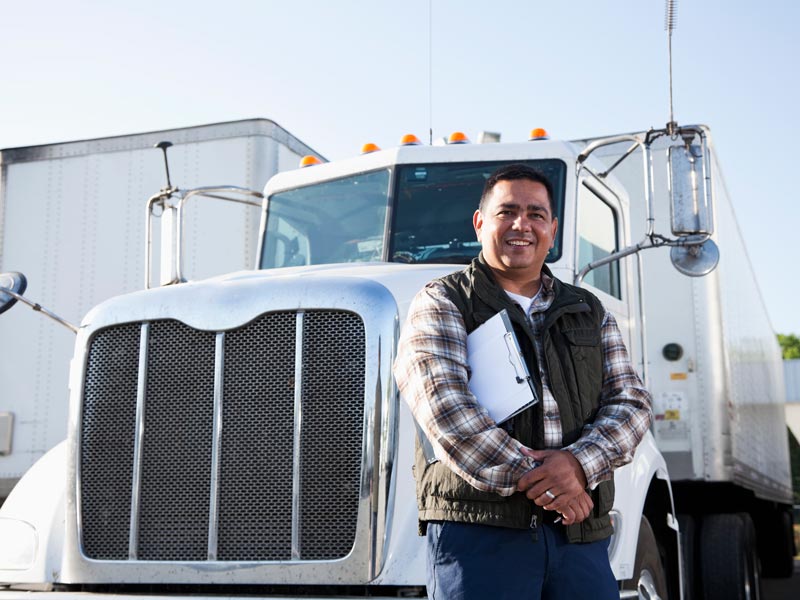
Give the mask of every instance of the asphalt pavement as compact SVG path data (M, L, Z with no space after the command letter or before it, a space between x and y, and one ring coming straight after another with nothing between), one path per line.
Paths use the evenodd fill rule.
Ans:
M794 573L792 578L782 579L766 579L762 580L762 600L800 600L800 560L796 559L794 563Z

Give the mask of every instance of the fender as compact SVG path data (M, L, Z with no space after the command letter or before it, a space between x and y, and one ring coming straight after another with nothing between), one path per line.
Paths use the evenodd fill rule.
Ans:
M0 584L36 584L37 589L47 589L60 579L62 563L65 523L65 503L67 460L67 441L63 441L49 451L30 468L16 485L0 510L0 539L4 540L0 553Z
M656 478L669 482L667 467L664 459L657 448L652 434L648 431L637 448L631 463L614 471L616 491L614 506L614 521L615 531L609 551L612 569L617 580L630 579L633 575L637 546L639 527L651 481ZM671 528L676 529L677 525L674 519L674 504L670 485L668 502L672 514L663 516L674 524Z

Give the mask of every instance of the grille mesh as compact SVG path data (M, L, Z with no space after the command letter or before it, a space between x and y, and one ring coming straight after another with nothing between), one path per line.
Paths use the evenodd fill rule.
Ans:
M215 337L213 333L196 331L176 321L164 321L151 324L147 363L147 385L144 444L142 451L142 466L138 558L145 560L206 560L208 552L208 533L212 434Z
M340 558L349 553L354 542L359 493L363 411L365 334L360 318L352 314L338 312L317 311L307 313L304 328L303 351L303 412L301 446L301 559L316 560Z
M219 560L289 560L291 545L293 433L294 413L295 313L274 313L263 316L240 330L226 333L223 414L223 432L220 466L218 556Z
M102 331L94 336L89 354L84 384L84 395L81 431L80 485L84 551L89 557L97 559L120 560L128 558L131 498L131 478L133 458L140 336L140 325L130 324Z
M221 561L268 561L292 559L292 520L298 518L300 560L333 560L348 555L354 544L360 491L364 409L365 332L362 319L351 312L310 310L304 313L302 409L299 515L293 515L293 476L296 313L292 311L269 313L236 330L225 333L223 378L222 425L218 474L217 559ZM208 545L214 401L215 332L197 331L174 320L150 323L144 413L137 556L139 560L208 561ZM86 375L81 430L81 533L85 554L92 559L128 560L140 331L140 323L104 329L93 338Z

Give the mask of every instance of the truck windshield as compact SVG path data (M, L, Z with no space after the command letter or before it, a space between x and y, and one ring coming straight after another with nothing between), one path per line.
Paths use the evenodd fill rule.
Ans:
M268 268L348 262L366 262L383 260L384 240L390 176L390 171L386 169L324 182L275 194L270 197L268 218L261 267Z
M472 225L472 215L477 208L485 182L494 171L510 161L501 162L449 163L399 166L397 171L390 260L394 262L421 263L469 263L481 250ZM557 217L562 221L566 166L561 160L513 161L534 167L548 177L553 184ZM558 259L561 253L561 228L546 261L551 262Z
M387 169L322 182L274 194L270 198L266 233L260 267L267 268L347 262L373 262L386 260L405 263L467 263L481 251L472 226L472 215L477 207L485 181L498 167L509 162L490 162L402 165L396 166L392 198L392 219L388 244L385 239L391 171ZM553 183L557 217L562 220L566 166L560 159L520 161L543 172ZM556 260L561 256L561 228L555 246L548 256L548 262Z

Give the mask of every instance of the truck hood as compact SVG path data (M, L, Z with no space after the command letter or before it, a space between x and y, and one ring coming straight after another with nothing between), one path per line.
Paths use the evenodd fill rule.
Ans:
M336 299L353 288L361 288L367 293L384 287L395 298L400 319L404 319L409 305L414 296L428 281L460 269L464 265L409 265L393 263L349 263L252 271L241 271L205 280L140 291L112 298L92 309L83 320L82 328L92 330L118 323L162 319L176 319L196 329L222 331L232 329L260 315L267 304L273 306L278 298L283 299L279 303L285 310L317 306L320 297L328 298L333 304L337 304Z

